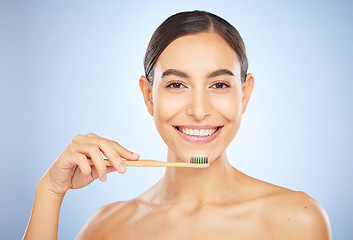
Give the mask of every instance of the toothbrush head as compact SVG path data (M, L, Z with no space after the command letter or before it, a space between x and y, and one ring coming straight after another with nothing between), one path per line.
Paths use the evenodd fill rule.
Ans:
M208 160L208 156L206 155L193 155L195 156L190 156L190 163L195 164L204 164L208 166L209 166Z

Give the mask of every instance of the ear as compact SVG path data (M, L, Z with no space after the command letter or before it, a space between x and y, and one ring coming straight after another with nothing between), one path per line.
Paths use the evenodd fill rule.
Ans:
M252 74L250 73L248 73L246 77L246 79L245 83L243 83L242 91L243 95L242 100L242 113L244 114L246 110L254 85L254 78Z
M139 82L139 84L141 91L142 92L145 104L147 107L149 113L153 116L153 106L152 91L152 87L149 83L146 77L145 76L141 76Z

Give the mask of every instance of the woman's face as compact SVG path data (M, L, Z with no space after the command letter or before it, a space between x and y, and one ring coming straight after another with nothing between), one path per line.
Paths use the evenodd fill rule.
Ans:
M235 52L217 33L200 33L182 37L175 40L162 52L155 66L154 83L151 89L150 112L154 117L155 124L161 136L168 146L170 153L180 161L188 161L191 155L208 155L210 162L222 155L238 131L241 121L244 105L239 61Z

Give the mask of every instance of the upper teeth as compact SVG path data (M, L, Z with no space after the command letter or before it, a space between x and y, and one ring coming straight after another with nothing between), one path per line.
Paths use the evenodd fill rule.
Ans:
M181 127L177 128L182 132L188 135L195 136L208 136L212 134L217 131L217 128L209 129L199 129L183 128L179 128Z

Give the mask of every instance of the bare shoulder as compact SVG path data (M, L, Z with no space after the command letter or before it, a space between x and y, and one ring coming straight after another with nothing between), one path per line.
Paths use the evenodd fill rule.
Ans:
M108 204L96 210L80 231L76 239L83 239L87 240L92 239L104 239L104 236L109 233L112 234L112 229L117 230L123 225L121 224L126 224L129 220L134 214L137 210L138 204L134 199L129 201L124 201Z
M265 201L264 211L268 224L268 226L273 234L275 239L294 239L327 240L331 239L331 231L328 217L322 206L315 200L305 193L286 189L286 190L277 191L267 196Z
M296 239L307 240L305 239L316 240L331 240L331 231L328 217L324 209L319 203L304 192L295 191L275 185L250 177L246 175L242 175L243 183L245 183L246 189L251 189L253 195L250 199L256 200L251 202L256 203L257 208L261 214L262 221L265 222L266 231L272 239L285 239L289 240Z

